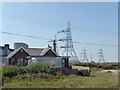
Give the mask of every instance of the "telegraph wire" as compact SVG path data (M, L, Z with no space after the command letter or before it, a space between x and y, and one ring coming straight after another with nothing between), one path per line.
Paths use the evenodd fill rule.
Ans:
M104 44L98 44L92 43L88 43L76 42L72 42L76 44L82 44L91 45L95 45L99 46L97 45L106 46L110 46L115 47L120 46L120 45L116 45Z
M48 40L54 40L52 39L46 38L35 36L28 35L18 34L13 33L9 32L4 32L0 31L0 33L11 35L20 36L22 36L30 38L34 38ZM100 44L92 43L88 43L76 42L72 42L75 44L81 44L90 45L94 45L99 46L97 45L102 46L107 46L116 47L120 46L120 45L116 45L104 44Z
M2 32L0 33L12 35L21 36L32 38L35 38L47 40L51 40L52 39L46 38L35 36L28 35L18 34L7 32Z
M47 22L56 24L60 25L64 25L66 23L59 22L45 18L46 19L41 18L28 15L24 15L24 14L17 13L6 11L4 11L8 14L6 14L8 17L13 17L13 19L16 19L24 22L31 23L40 24L40 21L47 21ZM10 19L11 19L11 18L10 18Z
M64 25L65 23L62 22L59 22L54 20L51 20L46 18L46 19L43 19L38 17L30 16L29 15L24 15L19 13L14 13L15 12L5 11L7 14L9 18L10 16L13 16L14 19L17 19L23 21L23 22L27 22L27 23L35 23L35 24L40 24L40 22L38 22L42 20L42 21L47 21L47 22L54 23L54 24L58 24L58 25ZM80 26L80 25L73 24L72 26L75 26L75 27L82 27L85 28L89 30L90 29L96 30L96 28L86 27L86 26ZM99 29L99 31L101 31L101 29ZM113 34L114 32L111 32ZM94 33L95 31L93 31ZM105 30L104 31L105 32ZM109 32L110 33L110 31ZM11 18L10 19L11 19ZM98 29L97 29L98 30ZM107 33L108 33L108 32Z

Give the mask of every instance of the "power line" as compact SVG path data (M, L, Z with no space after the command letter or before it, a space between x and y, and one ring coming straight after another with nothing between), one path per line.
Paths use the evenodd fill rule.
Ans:
M51 20L44 17L44 19L42 18L32 16L28 15L26 15L18 13L7 11L4 12L8 14L5 14L10 17L10 20L12 15L13 17L13 19L18 19L24 22L32 23L39 24L40 24L40 21L45 21L56 24L60 25L64 25L66 23L55 21L56 20ZM96 30L96 28L91 27L93 28L90 27L82 26L74 24L71 26L80 27L86 28L86 30L93 29L94 31L93 32L97 31ZM102 30L97 28L97 30L102 31L104 30ZM112 32L111 32L112 35L114 33ZM107 32L108 33L110 33L110 32L111 31ZM84 28L84 30L85 30L85 29ZM104 31L105 33L105 30Z
M55 20L48 19L44 17L44 19L42 18L32 16L28 15L24 15L24 14L17 13L6 11L4 11L8 14L6 14L9 18L10 16L10 20L12 16L14 20L15 19L25 22L30 23L41 24L41 20L42 22L45 21L51 23L57 24L60 25L64 25L65 23L55 21Z
M30 38L34 38L47 40L51 40L53 39L46 38L35 36L27 35L19 34L8 32L4 32L0 31L0 33L11 35L22 36ZM78 42L74 42L72 43L79 44L92 45L94 45L99 46L97 45L102 46L107 46L116 47L120 46L120 45L114 45L106 44L102 44L90 43L86 43Z
M92 43L88 43L76 42L72 42L76 44L81 44L90 45L94 45L99 46L97 45L103 46L107 46L118 47L120 45L116 45L104 44L98 44Z
M2 32L0 33L12 35L21 36L32 38L42 39L47 40L52 40L50 39L41 37L28 35L19 34L7 32Z

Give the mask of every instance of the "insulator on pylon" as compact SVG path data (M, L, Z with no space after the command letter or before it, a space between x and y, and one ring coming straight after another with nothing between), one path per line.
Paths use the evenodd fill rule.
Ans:
M78 58L73 46L72 37L71 33L70 22L68 22L68 28L65 30L60 31L57 33L65 33L66 37L65 39L59 39L59 41L64 41L65 43L64 49L65 49L63 53L63 55L68 56L70 56L70 60L75 61L73 60L78 60L79 63L79 58Z

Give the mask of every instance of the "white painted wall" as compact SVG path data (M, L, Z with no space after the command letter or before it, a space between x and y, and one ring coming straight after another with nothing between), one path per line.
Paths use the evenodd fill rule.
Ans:
M51 67L55 68L53 67L63 67L63 63L62 65L63 61L61 57L32 57L32 62L43 62L48 63Z

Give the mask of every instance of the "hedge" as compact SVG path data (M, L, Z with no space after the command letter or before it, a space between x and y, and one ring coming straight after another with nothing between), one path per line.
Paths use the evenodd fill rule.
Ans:
M12 77L17 75L17 68L19 67L15 66L3 66L2 69L2 76L5 76L6 78L6 76L11 78Z
M33 63L32 63L27 66L26 67L26 71L29 73L50 73L51 70L49 65L46 63L39 62L35 62Z
M13 66L3 66L2 69L2 76L8 77L12 78L10 77L13 77L17 75L21 75L22 73L22 75L26 73L32 74L35 73L50 73L51 71L50 66L46 63L36 62L38 63L32 63L27 66L23 67Z

